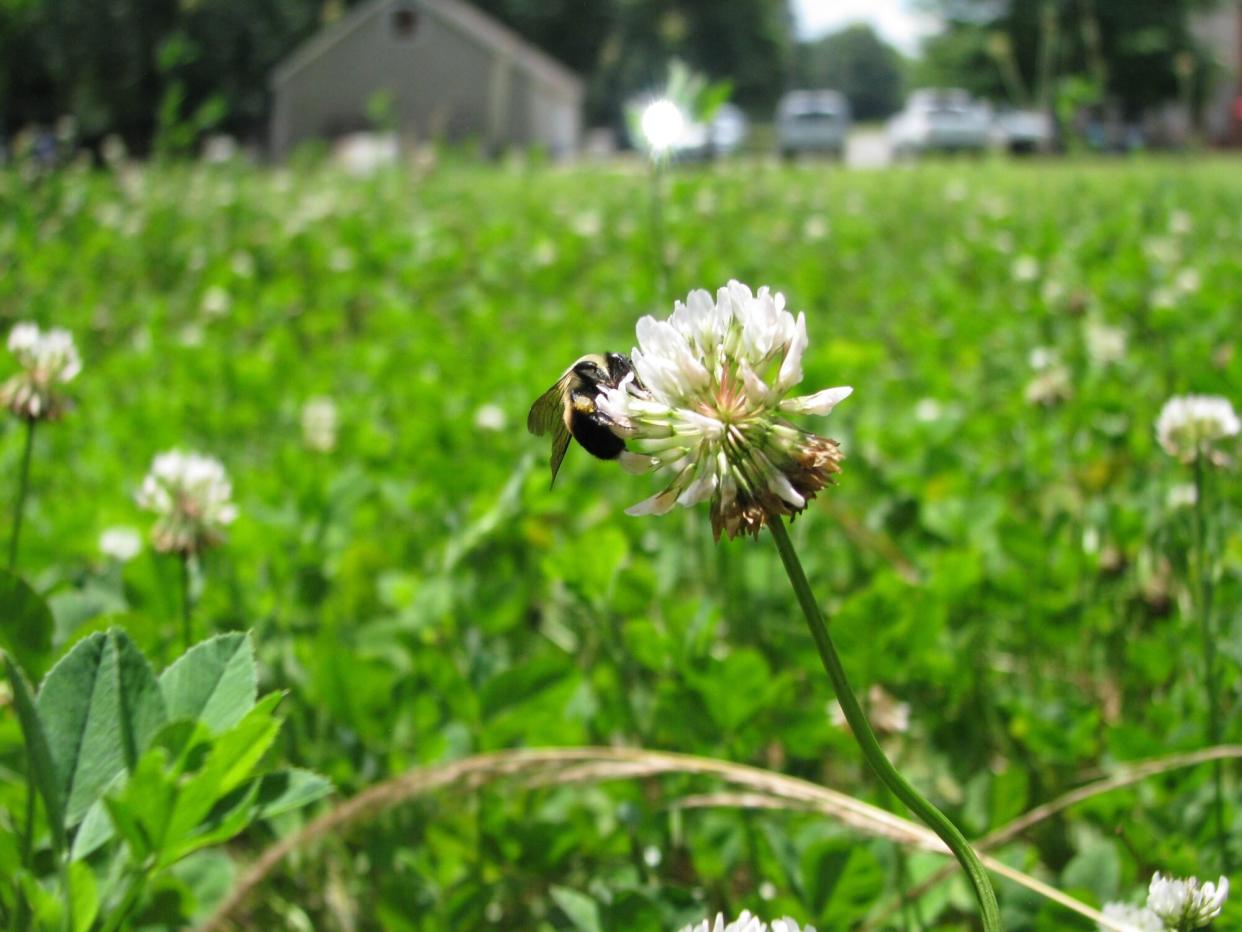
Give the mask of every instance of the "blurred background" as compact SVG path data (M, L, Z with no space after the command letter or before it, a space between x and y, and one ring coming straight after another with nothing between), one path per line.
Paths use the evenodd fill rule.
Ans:
M98 151L107 137L137 153L224 155L238 147L255 157L282 159L309 143L348 150L358 132L383 136L364 145L467 143L489 153L531 145L557 156L606 155L632 144L624 112L634 101L659 93L673 60L727 87L711 125L689 133L678 148L699 153L827 151L867 165L934 147L1048 152L1084 148L1111 151L1238 143L1242 136L1242 12L1237 3L1206 0L887 0L871 4L825 0L598 0L467 0L366 2L277 0L256 5L237 0L119 1L102 5L86 0L7 0L0 8L0 134L10 150L25 129L45 154L58 140ZM840 96L790 97L794 91L831 91ZM846 141L854 124L865 131L853 148Z

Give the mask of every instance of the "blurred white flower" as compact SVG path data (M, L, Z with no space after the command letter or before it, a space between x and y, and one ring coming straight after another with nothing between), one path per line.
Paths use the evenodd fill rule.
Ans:
M572 226L575 233L583 238L592 239L600 234L602 227L602 220L599 212L594 210L587 210L579 213L574 217Z
M867 699L867 716L873 728L879 733L907 733L910 725L910 704L898 700L877 684L873 684L868 690ZM843 709L835 698L829 704L829 717L835 726L841 728L849 728Z
M1174 280L1174 286L1175 290L1183 295L1193 294L1199 290L1201 283L1201 279L1199 271L1192 267L1186 267L1179 271Z
M683 927L679 932L770 932L816 932L812 926L801 926L791 918L775 919L770 926L745 910L735 920L727 921L723 915L718 913L714 921L704 919L698 923Z
M479 429L491 431L500 431L505 428L507 421L504 410L498 405L488 402L477 409L474 416L474 425Z
M101 534L98 545L100 551L104 556L122 563L127 562L137 556L142 550L142 537L138 531L129 527L113 527L104 530Z
M1105 905L1102 911L1104 916L1127 927L1134 932L1165 932L1165 926L1162 920L1155 914L1145 908L1117 902L1110 902ZM1105 929L1104 925L1098 928Z
M353 269L355 263L353 254L349 249L342 247L337 247L330 252L328 260L328 266L331 271L338 273L344 273Z
M338 410L334 402L328 397L316 397L308 400L302 407L300 418L303 441L306 447L317 452L328 453L336 448L339 422Z
M1183 508L1191 508L1196 504L1198 496L1196 486L1192 483L1181 483L1173 486L1168 490L1166 501L1168 508L1172 510Z
M826 415L853 390L848 387L829 388L805 397L784 397L802 378L802 357L808 343L805 315L787 312L783 295L761 288L757 294L733 280L714 299L705 290L692 291L684 304L679 300L667 321L645 316L636 325L639 347L633 351L634 370L615 388L604 386L596 402L618 436L632 442L639 452L622 453L621 464L634 473L657 469L673 475L665 490L627 510L632 515L665 514L678 504L688 507L710 499L713 535L757 534L769 518L797 514L840 471L838 443L794 427L781 416L790 413Z
M1171 212L1169 219L1169 230L1171 234L1180 236L1188 234L1193 228L1193 222L1189 213L1183 210L1175 210Z
M254 258L250 253L243 251L237 251L232 256L230 260L230 267L234 275L241 278L248 278L253 277L255 270L255 262Z
M211 286L203 295L200 305L201 310L204 315L211 318L217 318L227 314L231 305L231 299L227 290L219 286Z
M1011 267L1011 272L1015 281L1022 283L1034 282L1040 275L1040 263L1031 255L1021 255L1014 260Z
M1149 263L1156 265L1171 266L1179 260L1181 252L1178 242L1170 237L1150 237L1142 241L1142 250Z
M914 409L915 419L923 423L933 423L941 419L945 415L944 407L936 398L924 397L917 402Z
M0 386L0 403L17 416L30 421L53 418L65 411L67 400L60 392L60 387L72 381L81 371L81 361L71 334L66 330L54 328L44 332L36 325L28 322L15 325L8 336L7 346L22 370Z
M641 118L640 127L650 153L657 157L664 155L679 141L685 131L686 121L681 109L670 99L661 99L652 102L644 110Z
M803 237L809 241L818 241L827 237L829 230L829 225L827 219L820 215L814 215L806 219L803 226Z
M1089 357L1094 364L1101 367L1121 361L1125 356L1127 348L1127 334L1123 328L1111 326L1095 319L1088 319L1084 325L1084 339Z
M1188 395L1170 398L1162 408L1155 425L1157 439L1166 452L1185 462L1191 462L1201 455L1219 466L1225 462L1223 454L1214 447L1221 440L1237 435L1242 427L1230 402L1223 397L1215 396Z
M104 162L111 168L116 168L122 166L126 159L128 154L127 148L122 138L116 134L110 134L104 138L101 144L100 152Z
M1154 308L1166 310L1171 310L1176 308L1179 300L1179 296L1176 290L1171 287L1161 286L1152 290L1149 296L1149 303Z
M1167 929L1180 931L1204 927L1219 915L1228 895L1229 885L1227 878L1222 875L1216 883L1209 882L1201 884L1194 876L1184 880L1164 876L1157 872L1150 882L1146 908L1164 922Z
M218 460L198 453L175 450L157 455L136 497L139 506L158 515L152 534L153 545L159 552L191 555L221 541L224 528L237 518L237 508L231 501L232 487L224 467Z

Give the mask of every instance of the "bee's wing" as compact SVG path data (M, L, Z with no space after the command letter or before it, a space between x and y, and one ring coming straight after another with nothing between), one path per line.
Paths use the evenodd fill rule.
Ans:
M550 485L554 484L556 476L570 443L571 435L563 422L558 425L559 429L554 432L550 464L551 468L551 480Z
M559 424L563 426L565 398L565 389L567 373L534 402L528 414L527 425L528 431L537 436L542 436Z

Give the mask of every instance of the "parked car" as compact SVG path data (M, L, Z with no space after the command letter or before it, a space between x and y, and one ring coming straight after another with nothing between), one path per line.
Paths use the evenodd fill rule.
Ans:
M848 101L841 93L831 90L797 90L786 93L779 102L776 119L776 131L779 150L784 157L791 157L800 153L825 153L839 158L843 156L851 118Z
M905 108L889 121L888 134L894 156L898 157L932 151L982 151L988 144L990 118L987 105L974 100L966 91L955 89L925 89L916 91L908 98Z
M1013 154L1030 153L1051 150L1055 137L1053 123L1049 114L1043 111L1033 110L1005 109L998 112L994 117L992 131L994 143Z

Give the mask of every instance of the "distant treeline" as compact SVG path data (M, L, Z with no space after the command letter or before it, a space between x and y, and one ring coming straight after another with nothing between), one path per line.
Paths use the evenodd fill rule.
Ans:
M587 82L587 120L590 125L619 125L625 100L658 87L675 57L711 78L731 81L734 101L760 119L770 114L782 91L794 87L834 87L847 93L858 119L880 118L899 108L906 89L918 85L957 86L1017 105L1051 106L1066 98L1075 104L1114 101L1131 110L1194 91L1208 72L1191 41L1187 24L1190 11L1210 5L1206 0L926 0L924 6L946 23L946 31L928 41L920 61L909 63L865 26L855 26L815 42L798 45L788 0L473 0L481 7L583 76ZM74 116L80 136L89 140L116 132L140 150L156 138L173 147L190 145L203 132L220 129L248 139L263 136L269 103L268 80L272 68L298 44L347 11L340 0L0 0L0 131L7 135L30 123L49 124L64 114Z

